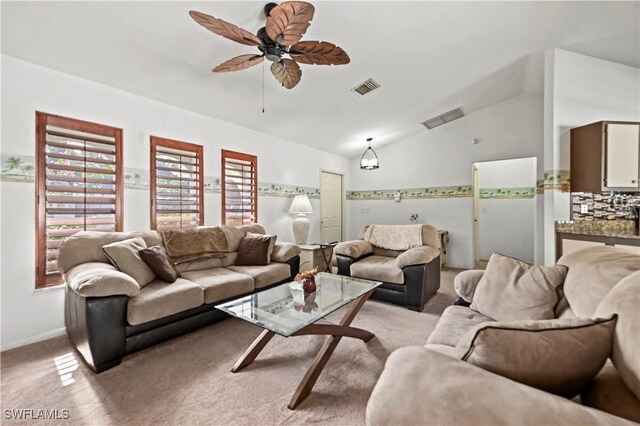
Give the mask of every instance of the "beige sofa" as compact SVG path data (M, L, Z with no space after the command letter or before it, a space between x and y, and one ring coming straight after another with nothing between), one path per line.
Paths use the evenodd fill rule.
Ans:
M133 232L81 232L67 239L60 248L58 265L66 281L65 322L68 335L89 366L98 373L119 364L125 355L227 317L224 313L213 308L216 303L274 285L292 280L299 270L299 247L293 244L276 242L269 265L261 266L234 266L240 242L247 232L265 234L264 228L257 224L236 227L222 227L228 243L229 253L223 258L207 258L181 263L176 267L182 276L171 284L158 279L141 288L133 278L113 267L101 248L107 244L139 236L143 238L148 246L162 245L160 235L155 231Z
M611 356L596 378L584 389L580 397L570 400L519 383L487 371L456 358L454 348L468 330L481 323L494 320L463 306L451 306L446 309L424 347L407 347L396 351L390 356L369 400L367 408L367 423L371 425L448 424L534 424L538 425L597 424L632 424L640 421L640 257L610 246L602 246L566 254L557 263L569 267L563 288L564 296L556 310L557 318L594 317L602 313L603 307L596 313L605 295L611 293L604 310L613 311L618 314ZM455 288L460 297L471 304L476 286L484 271L465 271L455 278Z

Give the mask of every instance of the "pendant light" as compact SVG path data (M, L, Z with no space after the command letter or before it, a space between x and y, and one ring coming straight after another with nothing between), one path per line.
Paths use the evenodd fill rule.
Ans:
M368 138L367 141L369 145L363 154L361 158L360 164L360 168L364 170L371 170L379 168L379 161L375 151L371 148L371 144L372 138Z

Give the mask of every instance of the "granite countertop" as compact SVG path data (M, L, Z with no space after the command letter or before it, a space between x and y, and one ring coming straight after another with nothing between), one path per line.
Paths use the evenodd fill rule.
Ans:
M556 222L556 232L561 233L607 237L631 239L640 239L640 233L633 221L604 221L600 222L590 221L570 221L566 222Z

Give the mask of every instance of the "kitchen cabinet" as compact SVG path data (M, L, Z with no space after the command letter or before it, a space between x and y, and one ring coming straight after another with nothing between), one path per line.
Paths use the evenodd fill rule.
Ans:
M602 192L606 191L625 192L640 192L640 122L625 122L601 121L577 128L571 130L570 174L571 192Z

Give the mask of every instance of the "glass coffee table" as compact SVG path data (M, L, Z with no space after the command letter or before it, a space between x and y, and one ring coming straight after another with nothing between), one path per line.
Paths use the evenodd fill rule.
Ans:
M326 273L320 273L315 277L317 289L314 293L304 293L301 284L296 282L286 283L215 306L220 310L264 328L263 332L249 347L231 370L235 373L252 363L275 334L287 337L307 335L326 335L330 336L316 355L314 360L295 392L287 408L293 409L303 401L310 393L319 376L342 337L353 337L367 342L375 336L370 332L350 325L365 302L376 287L383 283ZM333 323L323 318L345 305L351 305L338 323Z

